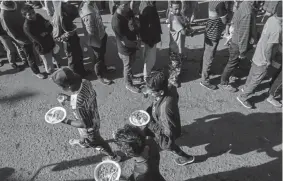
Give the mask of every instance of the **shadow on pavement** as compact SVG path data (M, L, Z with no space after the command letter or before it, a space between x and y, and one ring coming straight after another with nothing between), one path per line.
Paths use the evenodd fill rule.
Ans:
M258 166L252 167L245 167L230 171L217 173L191 179L183 180L186 181L277 181L282 180L282 161L281 156L280 158ZM282 153L281 151L278 155L279 155L283 154Z
M182 127L183 136L177 140L177 144L184 146L193 147L202 145L206 145L205 148L207 154L200 157L200 162L205 160L210 157L216 157L228 152L235 155L242 155L253 151L264 152L269 156L275 158L281 157L280 156L277 151L273 150L273 147L282 144L282 113L254 113L246 115L236 112L229 112L231 113L218 114L214 114L201 118L195 119L195 122L189 125Z
M4 181L5 180L9 178L15 171L15 169L13 168L7 167L3 167L5 168L0 168L0 179Z
M29 92L23 91L19 91L13 95L9 96L0 97L0 104L7 102L11 104L13 104L22 100L24 100L37 95L38 94L40 93L36 92Z

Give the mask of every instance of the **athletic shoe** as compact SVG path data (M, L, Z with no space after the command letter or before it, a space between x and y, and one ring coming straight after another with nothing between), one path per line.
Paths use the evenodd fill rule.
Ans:
M206 88L210 90L216 90L217 88L218 87L214 85L209 83L210 82L201 81L200 84L201 85Z
M248 100L243 100L240 95L239 97L238 95L237 99L245 108L252 109L253 106L251 104Z
M231 92L234 92L232 93L237 92L237 88L232 87L230 84L226 85L220 84L219 86L224 90Z
M266 99L267 101L268 102L274 106L280 108L282 107L282 104L278 101L276 99L275 100L273 96L270 96Z
M195 157L190 155L186 155L188 156L180 156L174 160L177 165L181 165L182 166L193 163L195 161Z

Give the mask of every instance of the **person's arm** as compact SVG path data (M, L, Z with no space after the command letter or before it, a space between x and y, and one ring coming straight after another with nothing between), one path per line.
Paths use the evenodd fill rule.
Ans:
M32 34L29 26L25 23L23 27L24 32L30 40L30 41L38 43L40 45L42 44L40 43L41 39L40 35L36 35Z
M86 111L85 108L77 107L75 111L75 112L77 116L78 120L73 120L67 119L62 123L64 123L77 128L86 128L86 125L83 123L87 122L86 119L88 119L88 116Z
M270 65L272 61L272 56L274 52L272 51L278 51L274 49L275 46L279 44L280 40L281 36L280 38L280 33L278 32L272 32L269 36L267 43L266 41L267 45L266 48L264 52L265 57L267 62L267 65ZM267 28L271 28L273 27L269 27Z
M85 124L84 124L80 121L68 119L67 119L63 121L62 122L62 123L67 124L73 127L78 128L86 128Z
M101 40L97 32L95 32L95 29L96 23L94 19L90 13L89 15L87 15L83 17L82 18L84 24L86 28L87 33L92 36L93 41L94 40L93 42L96 42L99 48L101 45Z
M248 49L249 40L250 36L250 32L251 26L250 28L251 22L251 15L246 15L241 19L239 23L239 27L242 27L237 31L240 31L236 34L238 34L238 40L239 44L238 45L239 47L240 57L245 57Z

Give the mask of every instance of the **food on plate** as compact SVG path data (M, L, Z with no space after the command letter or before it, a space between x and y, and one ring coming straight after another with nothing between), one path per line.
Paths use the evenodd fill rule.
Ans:
M132 113L131 118L133 123L137 125L141 125L145 124L148 120L148 115L144 112L140 111L136 111Z
M99 181L115 181L118 175L118 168L112 163L104 163L99 167L98 174Z
M51 122L55 122L63 119L65 114L62 110L55 110L57 109L54 110L49 113L48 114L49 118Z

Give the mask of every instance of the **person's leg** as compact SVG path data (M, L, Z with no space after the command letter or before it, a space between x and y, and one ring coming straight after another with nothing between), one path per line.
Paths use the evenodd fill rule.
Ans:
M214 59L217 48L219 42L214 42L207 38L205 38L204 54L203 57L202 74L202 80L201 84L209 89L214 90L218 87L215 86L210 84L209 80L209 76L212 63Z
M171 51L168 53L170 54L169 57L170 61L169 59L169 80L168 78L169 83L177 87L180 87L179 76L181 72L182 56L182 54L178 54Z
M7 54L7 58L9 62L9 63L12 67L18 71L20 71L21 70L19 66L16 63L16 56L17 54L16 49L13 43L12 42L11 38L6 35L2 36L0 36L0 41L2 44Z
M270 89L269 90L269 98L268 96L267 101L273 105L273 106L278 107L282 107L282 104L278 101L275 99L276 95L279 91L281 89L282 91L282 70L280 67L280 70L276 73L276 77L273 77L273 78Z
M144 68L143 72L145 81L147 77L149 77L154 66L156 61L156 44L152 47L148 46L150 45L145 44L144 51Z
M252 63L252 67L251 68L247 79L248 81L245 85L244 92L239 95L237 99L241 102L241 104L247 108L252 108L252 106L250 102L248 100L250 96L251 95L255 92L254 91L256 88L261 82L265 76L267 72L268 67L266 66L257 66L256 64Z
M13 41L14 46L16 47L17 53L23 63L24 66L27 67L29 66L26 56L26 55L23 49L17 42Z
M37 77L42 79L45 78L47 78L42 74L41 74L39 69L35 61L35 58L33 46L32 44L27 44L25 45L21 45L21 47L24 51L26 55L27 60L30 67L33 72Z
M53 72L54 71L54 67L53 60L52 51L48 53L43 55L39 55L43 62L45 67L46 72L49 74Z
M221 84L223 88L229 91L234 92L238 90L229 85L229 79L235 69L238 65L240 60L239 61L238 55L239 57L239 47L235 43L231 43L230 47L229 48L229 59L226 66L225 67L221 77L221 81L220 86Z

